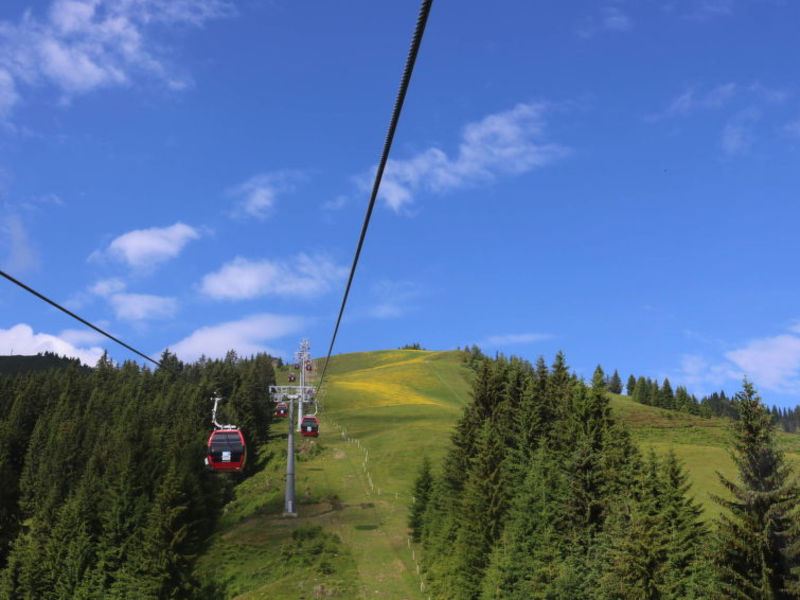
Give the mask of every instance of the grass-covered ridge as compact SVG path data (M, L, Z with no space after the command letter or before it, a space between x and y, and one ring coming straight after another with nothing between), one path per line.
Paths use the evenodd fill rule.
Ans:
M263 452L276 455L263 471L241 484L198 568L198 575L227 589L222 596L243 599L272 598L314 598L321 592L332 598L428 598L421 590L415 559L407 540L406 522L412 484L424 455L438 465L448 446L452 428L469 400L473 373L463 362L460 352L431 352L419 350L391 350L340 355L332 358L321 404L321 435L317 442L307 442L301 449L297 465L298 519L282 519L286 433L274 438ZM692 493L711 517L718 511L708 494L722 494L715 470L735 479L736 473L727 451L729 421L715 418L707 419L636 403L626 396L611 396L613 415L624 423L641 449L663 454L672 449L685 464L692 484ZM291 533L298 529L315 532L323 541L307 544L287 559L287 545L296 542ZM781 445L793 464L800 464L800 437L778 432ZM287 371L277 373L278 383L286 383ZM285 432L285 426L275 426L273 432Z

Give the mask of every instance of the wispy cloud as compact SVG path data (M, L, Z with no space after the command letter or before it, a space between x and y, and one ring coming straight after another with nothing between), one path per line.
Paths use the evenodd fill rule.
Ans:
M618 6L608 4L600 8L600 14L597 16L589 16L583 19L582 23L577 30L577 34L583 38L590 38L602 32L625 32L631 30L634 25L632 18Z
M680 367L676 375L672 379L696 393L701 395L705 395L722 388L728 384L741 382L744 374L733 365L728 362L719 360L712 361L699 354L685 354L680 357Z
M235 205L230 215L236 218L252 217L263 220L270 216L274 210L275 204L279 195L295 191L296 184L304 179L304 175L298 171L277 171L275 172L259 174L232 188L227 191L228 196L235 199Z
M408 159L388 161L379 196L392 210L399 213L413 203L414 195L422 191L441 193L481 182L490 181L501 175L517 175L551 163L565 156L569 151L568 147L544 141L546 103L519 104L510 110L489 115L479 121L467 124L463 131L457 155L452 158L439 148L431 147ZM362 175L358 180L365 189L371 185L372 170L369 175Z
M800 138L800 119L798 119L785 124L782 129L784 133L792 137L796 137Z
M680 369L675 375L675 380L683 382L698 393L705 394L729 385L739 385L745 376L761 389L782 394L800 394L800 335L800 325L795 324L789 328L788 332L777 335L753 339L738 347L723 353L721 357L715 359L696 354L689 354L682 356Z
M237 257L217 271L204 276L200 286L202 292L215 299L242 300L268 295L285 296L313 297L324 293L346 276L348 268L336 264L327 257L320 255L313 256L301 253L289 260L251 260L241 257Z
M58 333L57 337L66 342L75 346L96 344L106 339L104 336L90 329L86 328L87 329L66 329Z
M21 273L36 268L39 264L39 258L23 221L19 215L8 211L5 215L0 215L0 264L6 270L16 273Z
M745 347L725 353L725 357L761 388L782 393L800 393L800 337L788 334L784 334L776 336L752 340Z
M723 129L721 136L721 146L724 153L731 156L746 153L750 148L755 137L754 128L761 115L760 111L751 107L740 112L733 116L726 124Z
M157 78L175 90L187 86L187 78L176 75L159 55L160 42L153 42L151 34L154 25L179 25L202 26L206 21L235 14L234 4L226 0L65 0L54 0L44 15L39 17L30 9L25 10L18 22L0 21L0 115L7 114L20 99L20 88L53 87L66 98L90 92L99 88L130 85L140 75Z
M14 106L18 103L19 99L14 80L10 73L5 69L0 68L0 120L9 116Z
M117 293L110 296L110 301L117 317L124 320L135 321L140 321L158 319L165 319L174 316L178 308L178 303L175 298L144 294Z
M690 87L673 99L664 111L648 116L647 120L653 121L673 117L685 117L698 111L718 109L729 103L736 94L739 88L733 81L704 90L699 89L695 86Z
M0 329L0 354L33 355L44 352L53 352L59 355L77 358L87 365L94 366L102 355L104 349L94 346L87 348L78 346L60 337L44 333L35 333L29 325L21 323L6 329Z
M543 333L517 333L515 334L511 334L493 335L488 337L485 342L485 345L494 346L502 346L518 344L527 344L552 339L554 335Z
M155 227L141 230L134 230L115 238L104 252L96 251L91 255L89 259L98 259L104 257L109 257L122 261L132 268L137 269L151 269L157 264L176 257L190 241L200 238L199 230L177 221L173 226L162 228Z
M415 303L423 294L423 290L419 284L409 281L382 280L372 286L371 293L378 301L368 312L369 316L378 319L400 318L416 308Z
M343 209L348 204L348 200L347 196L340 195L335 198L331 200L325 201L322 206L323 210L336 211Z
M139 321L163 319L169 318L175 315L178 309L178 301L174 298L148 294L125 293L126 284L117 278L98 281L89 288L91 293L106 299L113 309L117 318L129 321Z
M90 291L95 294L104 297L110 296L112 294L121 292L125 289L126 285L120 278L112 278L98 281L91 286L90 287Z
M239 355L249 355L265 351L273 356L281 354L264 343L301 331L307 321L298 317L269 314L255 314L243 319L200 328L187 337L171 346L170 350L183 360L193 361L204 355L210 358L222 358L228 350L234 349Z
M731 16L734 12L733 7L733 0L689 0L686 10L682 15L689 20L704 21L717 17Z

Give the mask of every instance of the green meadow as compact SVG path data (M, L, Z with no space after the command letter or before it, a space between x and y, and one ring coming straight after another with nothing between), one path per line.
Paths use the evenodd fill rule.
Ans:
M461 353L412 350L393 350L333 356L320 399L320 438L297 438L296 486L298 503L297 517L282 517L286 447L286 422L273 426L273 437L257 458L263 468L236 488L236 498L228 505L206 553L198 561L197 576L208 585L209 597L246 599L365 598L427 598L417 570L418 549L409 542L406 525L412 483L424 455L437 464L447 450L450 431L470 397L471 372L461 361ZM730 422L719 419L705 419L635 403L627 397L613 395L610 402L615 416L624 422L643 452L674 453L682 460L690 476L692 493L711 519L719 511L709 495L726 493L716 477L717 471L735 479L736 472L727 450ZM790 461L800 467L800 436L779 433L780 443ZM278 383L287 384L288 370L278 373ZM308 383L314 383L321 365L317 362Z

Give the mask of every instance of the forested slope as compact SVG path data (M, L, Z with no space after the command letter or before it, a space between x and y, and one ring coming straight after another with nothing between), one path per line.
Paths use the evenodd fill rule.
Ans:
M0 598L209 598L209 594L192 575L193 563L231 494L237 478L204 472L203 459L210 426L211 396L217 391L227 400L220 410L220 420L240 424L254 447L267 438L272 412L266 397L266 386L275 381L271 359L264 355L240 360L231 352L225 360L184 365L168 354L162 356L163 367L154 372L129 362L117 368L104 358L91 370L76 365L0 378L0 565Z
M705 522L720 510L707 493L725 493L714 472L718 470L735 479L736 469L728 454L731 421L682 414L636 403L626 396L594 395L563 367L549 369L547 378L563 379L562 401L569 390L584 389L571 402L571 419L555 429L548 451L531 437L549 418L546 410L528 414L520 394L536 371L521 361L488 361L497 374L469 353L396 350L333 356L321 403L321 436L297 443L298 519L282 518L287 423L274 417L265 391L272 382L287 383L287 369L274 371L270 357L236 358L183 365L170 356L164 357L165 368L153 372L131 363L116 367L104 360L94 370L73 366L0 378L0 526L2 562L0 598L368 598L454 597L450 585L487 594L506 585L497 575L524 563L504 518L513 518L511 497L497 496L498 505L474 505L468 522L491 522L491 514L505 515L488 539L502 540L511 566L496 563L501 553L480 540L475 531L418 532L425 545L445 543L433 552L409 541L408 516L416 495L414 483L425 457L431 462L433 478L460 472L462 488L450 496L464 501L468 486L491 485L496 475L490 461L508 453L498 440L535 457L541 474L581 462L561 454L584 448L586 484L602 480L609 469L619 473L602 484L621 498L642 486L628 459L635 455L661 473L687 474L692 485L686 494L692 520ZM201 469L214 391L225 396L219 420L242 425L249 441L250 458L244 475L217 475ZM463 419L473 422L471 447L482 449L464 464L452 463L452 440L463 446ZM477 569L468 561L448 575L454 547L468 548L485 562ZM509 393L518 399L496 412L506 420L493 441L484 422ZM796 460L800 437L779 433L776 439L789 458ZM525 479L513 489L559 489L556 481ZM437 523L447 527L459 510L441 504ZM519 478L529 459L514 453L516 466L501 476ZM587 505L589 523L600 514L609 515L607 498L597 506ZM616 450L603 460L589 452L594 443ZM596 566L567 563L565 567L596 583L585 570ZM594 420L596 432L576 437L582 423ZM673 462L647 458L650 447L660 456L675 455ZM617 513L607 524L630 530ZM482 574L464 585L457 573ZM480 467L486 471L469 483L469 470Z

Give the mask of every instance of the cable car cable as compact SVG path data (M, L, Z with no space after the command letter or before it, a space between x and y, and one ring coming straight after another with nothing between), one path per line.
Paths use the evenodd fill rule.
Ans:
M402 108L409 84L433 0L423 0L419 12L416 25L396 99L379 164L376 173L369 202L342 300L329 348L317 386L317 393L321 387L339 328L353 279L373 210Z
M163 366L160 362L155 360L112 335L96 326L47 297L1 270L0 274L8 280L48 303L115 342L159 367Z

